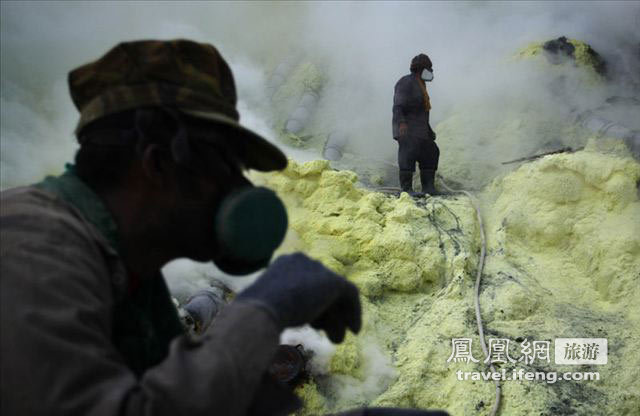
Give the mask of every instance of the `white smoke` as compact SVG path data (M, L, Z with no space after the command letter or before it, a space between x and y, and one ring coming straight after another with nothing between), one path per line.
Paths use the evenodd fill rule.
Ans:
M305 326L298 328L291 328L286 330L281 334L280 339L281 344L294 345L302 344L305 350L313 353L309 366L310 372L315 375L322 375L328 373L330 360L335 350L335 345L322 333L315 330L306 324Z
M321 112L336 123L335 128L351 131L353 150L376 158L394 160L396 144L390 137L392 87L398 78L407 72L410 59L419 52L428 52L434 63L436 79L430 85L433 125L466 103L481 102L488 118L500 118L504 95L531 97L532 102L547 100L538 78L521 83L524 74L505 69L504 60L527 43L565 35L589 42L607 61L614 80L601 95L640 95L640 4L636 2L446 3L349 2L339 3L311 2L302 3L84 2L51 2L1 2L1 90L2 188L37 181L42 175L60 171L64 162L71 160L76 146L72 133L77 117L66 91L66 73L74 67L97 58L120 41L144 38L189 38L215 44L231 64L238 85L243 121L271 138L276 137L265 118L269 105L265 96L265 79L274 63L296 52L325 68L330 82L323 92ZM292 157L307 160L315 155L285 148ZM592 103L582 90L574 99L588 108ZM565 109L545 106L551 112Z
M347 375L334 375L331 380L330 389L335 398L336 402L342 407L352 407L363 406L369 404L371 400L383 393L395 379L397 375L396 371L389 357L377 344L375 339L368 339L366 338L361 341L362 349L362 379Z

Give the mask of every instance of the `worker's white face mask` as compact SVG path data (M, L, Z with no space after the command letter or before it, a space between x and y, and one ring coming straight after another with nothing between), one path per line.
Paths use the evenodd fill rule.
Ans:
M434 78L433 72L428 70L429 69L423 69L423 70L421 74L421 78L425 81L429 82L433 80Z

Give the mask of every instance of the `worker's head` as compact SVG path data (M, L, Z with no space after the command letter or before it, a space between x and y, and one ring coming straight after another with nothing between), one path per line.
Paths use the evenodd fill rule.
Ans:
M214 260L222 270L236 274L244 274L266 265L273 251L282 240L286 227L284 207L275 194L263 188L255 188L243 175L244 168L266 171L283 169L288 163L283 153L263 138L241 126L236 108L236 92L231 69L213 46L184 40L171 41L145 41L122 43L98 60L76 69L68 75L72 98L81 115L76 134L81 147L76 156L76 170L80 178L100 194L113 196L128 214L137 213L140 230L158 245L170 245L176 255L202 261Z
M412 59L410 66L410 71L415 74L416 73L421 73L425 68L429 71L433 71L431 59L425 54L419 54Z

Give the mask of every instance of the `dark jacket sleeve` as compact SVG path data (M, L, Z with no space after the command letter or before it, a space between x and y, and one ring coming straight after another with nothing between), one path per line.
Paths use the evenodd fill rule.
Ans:
M279 329L266 311L252 305L234 302L224 309L205 335L195 342L183 336L173 341L167 358L138 379L124 363L111 341L113 293L108 268L99 247L88 237L83 225L66 213L48 208L3 201L0 225L1 233L0 258L0 292L1 320L0 343L1 414L12 415L208 415L241 415L245 414L278 345Z
M406 81L405 76L396 83L394 90L392 125L393 137L396 141L399 136L399 124L407 122L406 117L406 113L408 102L410 98L409 87L410 86Z

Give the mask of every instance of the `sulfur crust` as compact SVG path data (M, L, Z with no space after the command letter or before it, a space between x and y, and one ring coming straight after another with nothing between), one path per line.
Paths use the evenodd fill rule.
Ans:
M588 84L595 84L600 82L604 79L597 71L599 63L595 57L589 52L590 46L585 42L575 39L570 38L566 40L575 47L573 54L576 65L583 70L583 80ZM523 48L515 54L514 59L521 59L542 58L544 55L543 42L534 42ZM553 66L539 59L538 62L544 62L545 70L550 70Z
M299 164L291 160L285 171L271 174L251 174L253 180L273 188L284 200L289 211L291 230L281 253L301 249L354 282L361 290L364 315L363 331L356 337L349 336L331 358L329 376L319 377L297 390L307 405L300 414L311 415L366 405L442 408L456 415L488 413L494 396L493 382L456 380L456 371L483 371L483 364L446 363L451 353L451 337L473 338L473 356L482 359L473 312L473 284L480 242L474 209L466 197L430 198L418 205L404 193L398 199L357 188L353 172L331 170L326 160ZM487 336L511 339L513 356L518 357L515 339L550 340L560 337L600 337L609 339L609 364L589 368L542 363L506 365L504 369L523 368L528 371L601 371L601 382L560 381L553 383L514 381L504 383L502 414L561 414L561 409L575 409L581 414L594 414L604 409L613 414L630 414L640 407L640 395L635 388L640 355L636 347L640 338L640 311L637 300L640 293L640 205L636 184L640 178L640 164L629 157L601 153L589 147L585 151L549 156L524 165L491 183L480 196L488 240L488 251L481 301ZM371 388L350 395L341 393L348 385L365 386L374 371L366 348L375 344L392 363L394 374Z

